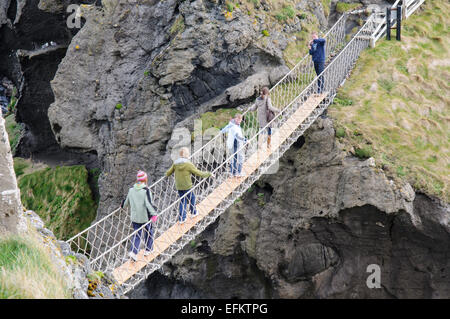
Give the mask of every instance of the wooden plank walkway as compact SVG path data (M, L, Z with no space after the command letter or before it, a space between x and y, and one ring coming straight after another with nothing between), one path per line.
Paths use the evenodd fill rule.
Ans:
M226 198L244 182L248 176L254 172L270 155L278 149L281 145L312 112L326 96L326 93L319 95L310 96L307 100L272 136L271 148L262 147L256 152L250 156L244 164L242 170L245 176L237 178L233 177L228 178L213 191L204 200L197 204L198 215L193 218L187 218L185 223L181 225L177 223L171 227L163 234L154 240L154 249L152 253L144 257L144 249L138 253L136 262L129 260L114 270L113 274L118 283L122 284L143 268L190 230L193 226L204 218Z

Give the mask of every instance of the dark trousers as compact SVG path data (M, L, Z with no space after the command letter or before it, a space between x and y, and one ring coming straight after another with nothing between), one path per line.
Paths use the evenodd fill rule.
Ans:
M323 90L323 76L319 76L323 71L325 67L325 62L314 62L314 68L317 75L318 77L319 75L318 82L318 88L317 93L319 93L320 94Z
M192 215L196 215L196 209L195 205L196 200L194 192L190 190L178 190L178 193L180 197L181 197L187 193L188 193L185 197L180 200L179 209L179 213L178 220L181 221L185 221L186 219L186 214L187 210L186 209L188 204Z
M235 153L233 157L231 162L230 171L233 176L237 174L240 174L242 170L242 165L241 160L238 153L236 153L238 149L238 143L237 139L234 140L233 149L233 153Z
M135 234L132 242L132 246L131 251L136 254L139 252L140 242L141 244L141 239L144 240L144 244L146 248L147 252L152 250L153 242L153 227L152 223L148 223L145 227L141 229ZM145 224L132 222L132 224L134 231L135 231Z

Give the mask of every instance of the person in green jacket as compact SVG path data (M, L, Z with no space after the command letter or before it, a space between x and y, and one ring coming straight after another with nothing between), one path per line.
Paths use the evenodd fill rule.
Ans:
M182 225L186 219L186 207L189 202L190 212L192 217L197 216L197 211L195 205L195 194L191 191L192 185L191 174L205 178L211 176L211 173L207 172L203 172L197 169L189 160L189 148L183 147L180 151L180 158L173 162L174 163L166 173L166 176L169 176L175 173L175 185L179 195L181 198L179 208L179 213L178 220ZM185 196L183 195L188 194Z
M136 261L140 246L141 238L143 239L145 246L144 256L148 256L153 250L153 223L156 222L157 216L157 212L151 203L152 201L152 196L150 191L147 187L148 178L146 173L140 170L137 174L137 180L133 187L129 189L127 197L122 206L122 208L130 206L131 215L130 217L134 231L139 230L133 237L131 250L129 253L129 257ZM153 222L148 223L149 219Z

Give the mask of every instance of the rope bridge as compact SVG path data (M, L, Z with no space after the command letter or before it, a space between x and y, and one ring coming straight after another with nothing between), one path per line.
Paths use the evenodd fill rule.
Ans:
M247 140L233 155L226 151L225 135L219 132L189 158L200 170L212 172L214 176L204 179L193 177L194 187L190 190L195 196L195 203L189 193L181 197L176 192L174 177L163 177L149 187L153 197L153 204L160 214L157 221L148 223L133 231L128 210L119 208L94 223L88 228L67 241L75 252L88 256L93 271L101 271L107 274L117 282L121 293L125 294L159 268L200 233L231 205L278 160L332 102L340 85L342 85L362 51L369 46L375 31L379 32L379 23L374 12L347 44L345 29L347 15L343 15L328 32L325 36L327 40L326 50L327 66L320 76L315 75L314 67L310 57L306 56L270 90L271 103L281 111L263 128L259 127L255 112L244 111L241 126ZM236 178L229 173L237 155L242 159L242 176ZM267 127L272 127L271 147L265 145ZM180 212L183 206L187 210L186 222L180 223ZM131 260L128 255L131 248L137 251L137 261ZM141 239L142 249L135 244L136 237ZM322 83L322 93L317 94L318 82ZM197 216L190 216L190 208L197 211ZM145 251L152 246L153 251Z

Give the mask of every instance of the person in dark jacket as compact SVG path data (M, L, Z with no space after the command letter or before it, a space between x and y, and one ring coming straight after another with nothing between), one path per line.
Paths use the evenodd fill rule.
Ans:
M326 40L322 38L318 38L317 32L313 32L311 41L309 43L309 53L312 57L312 60L314 64L315 71L318 76L322 73L325 67L325 59L326 61L325 50ZM320 94L323 90L323 75L318 78L318 89L317 93Z

